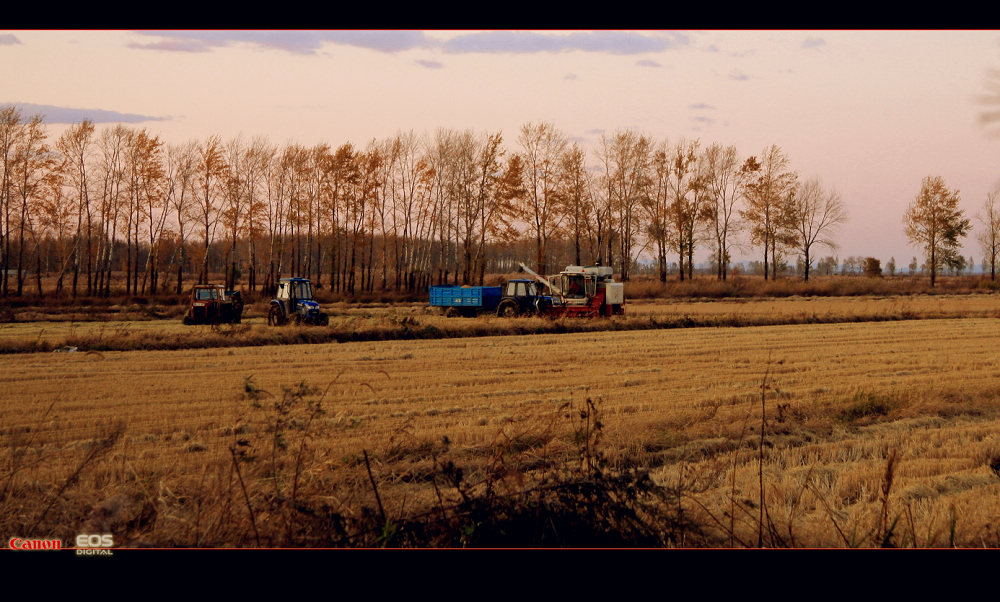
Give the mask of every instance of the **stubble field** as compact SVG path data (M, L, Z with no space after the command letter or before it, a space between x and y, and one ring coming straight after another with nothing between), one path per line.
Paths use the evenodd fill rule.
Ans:
M853 310L901 314L890 321L620 331L199 349L6 354L0 357L0 524L9 535L71 538L89 528L114 532L118 546L480 545L505 539L477 539L471 504L551 491L555 485L629 476L606 502L622 504L657 535L656 546L998 546L1000 506L1000 326L990 297L970 296L963 307L940 300L870 300L869 305L848 299ZM413 524L437 513L459 528L458 539L415 539ZM760 303L756 313L820 314L848 308L799 300L798 304ZM343 320L399 320L401 310L381 313L346 308ZM741 308L687 303L679 312L730 315ZM656 491L658 510L630 502L625 491ZM672 311L668 305L632 305L636 317ZM941 312L940 319L903 320L902 311ZM554 545L588 545L563 533L542 541ZM413 308L415 320L444 320ZM991 317L946 318L947 311Z

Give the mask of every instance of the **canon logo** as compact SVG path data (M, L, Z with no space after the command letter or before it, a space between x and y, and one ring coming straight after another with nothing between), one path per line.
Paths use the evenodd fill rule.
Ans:
M55 539L28 539L13 537L8 540L8 548L15 550L57 550L62 549L62 544L61 540Z

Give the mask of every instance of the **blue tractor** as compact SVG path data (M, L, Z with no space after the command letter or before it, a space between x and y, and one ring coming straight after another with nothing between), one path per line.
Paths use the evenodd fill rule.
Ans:
M279 280L276 298L271 300L267 316L268 324L274 326L283 325L293 321L297 324L327 325L329 321L328 315L321 311L317 302L313 299L311 281L306 278L284 278Z

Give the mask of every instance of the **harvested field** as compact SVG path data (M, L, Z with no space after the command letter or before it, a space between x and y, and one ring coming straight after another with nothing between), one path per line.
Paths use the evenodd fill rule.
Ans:
M667 546L998 546L1000 541L994 519L1000 511L1000 321L970 318L839 324L605 332L194 350L27 354L0 356L0 467L0 522L6 531L70 539L88 523L101 520L121 545L345 545L343 540L322 539L337 521L375 517L382 528L482 493L486 481L498 492L538 485L540 474L599 457L603 475L641 469L673 495ZM361 545L402 544L384 532L377 538L350 540ZM596 402L597 416L586 411L588 398Z

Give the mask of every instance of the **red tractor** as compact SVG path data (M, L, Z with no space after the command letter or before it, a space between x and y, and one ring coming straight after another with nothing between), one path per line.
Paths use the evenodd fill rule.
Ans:
M192 291L188 310L183 319L185 325L197 324L240 323L244 306L240 291L227 291L223 285L213 285L195 285Z

